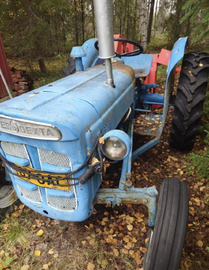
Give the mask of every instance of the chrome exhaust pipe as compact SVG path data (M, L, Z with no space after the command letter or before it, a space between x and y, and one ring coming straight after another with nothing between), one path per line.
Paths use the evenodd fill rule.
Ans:
M114 86L114 82L113 78L112 65L111 59L115 56L114 48L113 29L113 25L112 4L112 0L94 0L94 7L96 22L97 33L99 46L99 56L100 58L105 60L106 74L106 80L107 84L112 86L113 88Z

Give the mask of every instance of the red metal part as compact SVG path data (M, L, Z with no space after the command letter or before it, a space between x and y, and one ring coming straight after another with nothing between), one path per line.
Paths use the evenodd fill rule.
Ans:
M114 44L115 52L117 52L121 54L124 53L129 52L134 50L134 45L127 43L126 43L119 41L115 41ZM126 39L126 37L125 37L120 34L116 34L115 33L114 38L121 38Z
M3 44L2 39L0 34L0 67L4 76L8 86L11 92L13 88L13 85L11 76L9 67L7 62L6 55ZM6 88L3 82L1 76L0 79L0 98L2 98L8 95Z

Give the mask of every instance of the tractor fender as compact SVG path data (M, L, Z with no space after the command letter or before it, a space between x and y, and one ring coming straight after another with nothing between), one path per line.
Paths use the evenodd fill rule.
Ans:
M167 82L168 80L170 75L173 68L175 67L178 62L179 61L183 58L186 44L187 42L188 37L181 37L183 38L179 38L175 43L172 50L171 55L167 69Z
M188 37L181 37L183 38L179 38L175 43L172 50L171 55L167 69L167 74L165 91L164 100L163 119L163 127L164 125L168 111L169 103L170 96L173 90L175 74L175 68L178 62L183 58L186 44L187 42Z

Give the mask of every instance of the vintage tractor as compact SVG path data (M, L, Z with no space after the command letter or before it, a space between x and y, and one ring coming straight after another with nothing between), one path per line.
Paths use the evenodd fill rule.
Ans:
M115 53L114 49L111 0L94 0L94 4L97 27L98 39L87 40L82 47L73 47L71 55L75 60L76 73L46 85L23 95L0 104L0 154L10 176L14 188L20 200L26 205L35 211L50 218L77 222L85 220L93 213L93 203L117 205L124 203L143 204L148 207L148 224L150 231L148 250L144 259L144 269L178 269L182 250L187 222L188 206L188 198L186 182L180 182L177 178L165 179L161 186L157 207L156 202L158 193L155 186L143 188L133 188L131 178L131 164L138 156L158 143L163 130L169 105L174 104L169 100L172 92L176 64L184 57L175 104L175 108L171 133L171 146L182 149L190 149L194 144L202 111L207 83L209 55L202 53L190 53L183 56L187 38L182 38L177 41L173 48L167 70L167 76L164 96L148 90L157 88L157 84L144 84L145 79L149 75L153 59L152 55L142 54L143 48L137 43L127 40L118 40L123 43L130 43L138 48L134 51ZM121 161L122 167L118 188L100 188L102 181L102 176L107 166ZM132 150L134 128L139 130L141 134L149 136L150 140L136 150ZM152 104L163 106L162 113L151 113ZM141 120L135 126L135 120L138 115ZM152 125L146 125L147 121Z

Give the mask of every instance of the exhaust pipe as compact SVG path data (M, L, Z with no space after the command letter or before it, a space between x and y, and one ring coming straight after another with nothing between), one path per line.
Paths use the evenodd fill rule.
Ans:
M113 87L114 87L114 82L113 78L112 65L111 59L115 56L114 48L113 29L113 25L112 4L112 0L94 0L94 6L96 22L97 33L99 46L99 52L100 58L105 60L106 74L106 80L107 84Z

